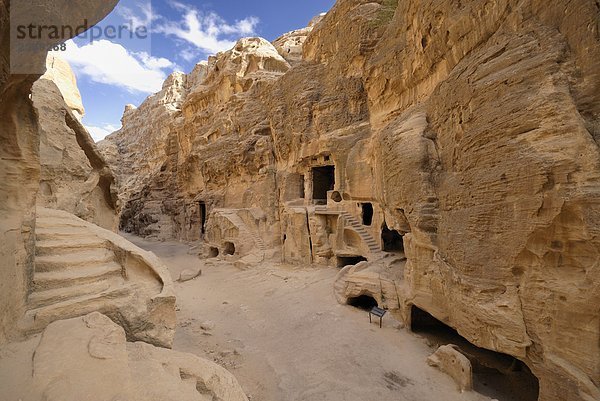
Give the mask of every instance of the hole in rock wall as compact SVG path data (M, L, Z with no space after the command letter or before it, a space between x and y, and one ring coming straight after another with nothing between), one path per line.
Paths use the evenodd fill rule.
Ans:
M201 237L205 234L206 230L207 211L206 204L200 200L199 205L199 210L201 227L200 229L201 233Z
M435 350L442 345L453 344L457 345L461 351L471 362L473 370L473 381L474 391L500 401L537 401L539 394L539 384L538 380L525 363L509 355L481 348L476 346L463 337L455 330L437 319L427 312L413 305L411 309L411 330L426 338Z
M399 234L396 230L390 230L385 222L384 223L381 236L383 247L383 251L388 252L404 252L403 236Z
M367 261L366 257L360 256L338 256L337 259L337 267L340 268L351 265L355 265L363 261Z
M303 199L305 198L305 186L304 180L305 182L305 176L300 174L298 182L299 192L300 198Z
M334 191L331 196L331 198L334 202L338 203L342 201L343 200L342 196L338 191Z
M216 247L211 247L209 248L208 257L210 258L214 258L218 256L219 256L219 249Z
M360 295L360 296L348 299L347 304L352 306L363 310L370 311L374 307L378 306L377 301L372 297L368 295Z
M313 202L318 203L326 204L327 200L327 192L333 190L335 186L335 166L324 166L322 167L316 167L312 169L313 193Z
M227 255L234 255L236 250L235 248L235 244L231 242L225 242L224 247L224 253Z
M362 205L361 203L362 213L362 221L363 225L368 226L372 225L373 213L373 207L371 203L363 203Z

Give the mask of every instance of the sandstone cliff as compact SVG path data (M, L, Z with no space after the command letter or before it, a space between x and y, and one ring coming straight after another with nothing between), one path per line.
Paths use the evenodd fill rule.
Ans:
M47 63L49 67L46 74L32 86L32 101L37 112L40 135L39 155L41 167L40 186L37 202L39 206L67 211L107 229L116 230L118 226L117 207L117 196L114 186L114 175L97 149L92 138L79 120L84 111L74 75L67 62L55 56L49 56Z
M29 97L32 85L44 71L46 52L41 50L21 49L12 55L13 63L15 54L35 71L39 71L38 75L11 74L11 57L9 0L1 0L0 5L0 136L2 144L0 151L0 167L2 186L0 186L0 224L0 291L3 295L0 299L0 344L15 333L16 322L23 313L29 282L33 273L35 205L39 182L40 167L38 151L39 138L36 114ZM61 25L75 25L87 18L89 24L94 24L103 18L113 9L118 1L112 0L95 4L84 1L51 0L30 12L39 12L38 16L42 22L46 20L44 13L49 13L55 22ZM69 13L61 13L68 5ZM56 43L46 43L49 47Z
M526 364L539 380L541 400L591 400L600 398L600 271L597 266L600 186L600 65L599 8L593 0L546 2L536 1L384 1L342 0L312 29L286 35L272 45L260 39L244 39L234 49L210 59L205 77L194 89L184 93L180 111L173 111L170 119L138 140L144 131L129 123L103 146L118 148L117 166L153 160L136 182L134 192L125 184L126 205L121 218L121 227L139 234L195 240L205 232L213 256L220 251L242 258L248 237L257 246L275 246L287 263L354 264L363 259L375 264L386 251L402 261L346 275L338 289L358 295L374 292L409 324L414 308L426 311L477 346L516 357ZM136 121L151 121L152 114L141 106Z

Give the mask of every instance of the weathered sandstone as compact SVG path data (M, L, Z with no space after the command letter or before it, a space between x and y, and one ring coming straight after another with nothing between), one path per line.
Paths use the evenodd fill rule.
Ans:
M39 157L39 132L37 118L30 96L31 87L44 71L46 52L40 49L34 51L30 49L24 53L24 60L35 70L41 71L36 75L27 75L11 74L10 65L11 57L9 0L1 0L0 5L0 136L2 144L0 148L0 180L2 184L0 190L0 281L0 344L16 334L16 323L24 312L26 295L33 272L34 236L36 195L39 187L40 166ZM42 2L36 2L27 8L31 16L39 12L39 21L47 21L50 16L55 23L76 26L86 18L91 26L106 16L116 6L116 0L93 3L86 1L47 0ZM61 12L64 8L69 8L69 13Z
M181 111L172 112L170 119L139 141L142 130L129 123L103 146L120 149L114 166L154 159L152 164L120 180L137 180L134 191L126 184L121 226L137 234L184 239L206 238L207 254L243 258L270 247L288 264L357 265L343 271L335 285L340 301L367 294L410 324L412 310L419 308L452 328L474 345L522 360L539 380L541 401L600 399L600 271L597 267L600 219L600 152L600 73L599 6L592 0L545 2L537 1L387 1L341 0L309 33L288 34L272 46L259 39L241 41L235 48L208 60L206 76L181 98ZM152 114L142 108L129 111L134 121L151 121ZM386 263L382 251L407 260L398 264Z
M91 136L79 121L83 108L74 76L67 62L55 56L48 56L49 69L43 77L34 83L32 90L32 100L38 116L39 132L40 136L39 155L41 167L40 178L40 187L37 200L39 206L63 210L108 229L114 230L118 227L117 208L117 194L114 187L114 175L97 149Z
M105 316L97 312L81 317L54 322L45 330L30 359L32 365L30 369L31 375L25 387L15 388L10 382L5 389L8 395L27 401L48 400L98 400L165 401L169 400L186 401L248 401L236 380L229 372L215 364L192 355L154 347L148 344L127 342L124 330Z

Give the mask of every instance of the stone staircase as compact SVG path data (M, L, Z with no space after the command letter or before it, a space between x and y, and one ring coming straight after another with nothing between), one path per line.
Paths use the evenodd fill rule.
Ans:
M326 206L315 206L315 212L318 214L333 214L338 215L342 217L344 226L348 226L355 230L363 242L367 245L369 252L373 254L380 253L381 249L379 244L375 238L369 233L359 221L347 212L343 210L338 210L330 209Z
M344 220L344 226L351 226L358 234L363 242L367 245L370 252L373 253L377 253L381 251L380 246L376 240L364 227L358 220L348 213L343 210L340 214Z
M242 219L237 213L228 213L224 215L233 225L237 227L241 238L245 239L249 239L253 241L257 249L263 253L267 250L266 246L264 242L260 236L252 232L246 224Z
M24 321L26 333L42 331L49 323L59 319L66 319L97 311L106 311L115 307L117 303L132 295L132 291L126 280L122 266L116 262L114 252L108 248L109 242L89 232L84 225L74 220L61 219L44 213L43 208L38 214L36 225L36 252L32 291L28 297L27 310Z
M151 328L151 335L146 331L153 326L152 320L161 320L168 315L172 304L174 321L174 297L171 293L172 282L162 280L166 276L164 271L154 271L152 262L146 262L152 257L112 232L102 229L65 212L37 208L35 268L26 307L26 313L20 323L20 329L25 336L43 331L47 325L55 321L86 315L92 312L100 312L125 325L130 331L128 335L166 346L169 341L170 329L167 324L162 328ZM135 272L134 277L128 275L126 264L129 257L136 259L148 268L148 273ZM156 303L156 310L149 310L146 303L153 298ZM135 327L145 320L147 327Z

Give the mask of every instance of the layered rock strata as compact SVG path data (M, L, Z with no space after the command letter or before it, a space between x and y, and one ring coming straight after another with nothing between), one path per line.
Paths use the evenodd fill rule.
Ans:
M268 42L244 39L236 48L209 60L206 78L186 98L170 122L163 122L168 139L164 141L154 131L136 144L128 144L140 131L126 127L109 141L122 153L118 160L155 158L152 177L139 183L139 190L129 196L120 224L139 234L196 240L209 228L208 238L221 253L244 231L220 217L227 208L242 216L247 209L261 209L266 219L247 231L260 235L267 246L277 248L285 262L303 264L354 265L365 258L372 265L350 271L337 284L341 301L356 293L385 294L385 303L395 299L395 313L409 324L413 307L426 311L476 346L516 357L528 365L540 382L539 400L600 399L600 271L597 267L598 252L600 152L600 73L599 6L591 0L552 3L537 1L386 1L341 0L302 40L302 60L289 44L289 65ZM407 260L400 264L375 266L383 252ZM275 44L286 55L285 39ZM162 147L169 150L161 155L154 152Z
M38 206L63 210L108 229L116 230L118 226L117 205L117 193L114 186L115 180L113 173L97 149L91 136L79 121L84 111L76 81L68 63L55 56L49 56L47 61L48 69L46 74L32 85L32 100L38 116L39 132L40 136L39 153L41 169L39 190L37 200Z

